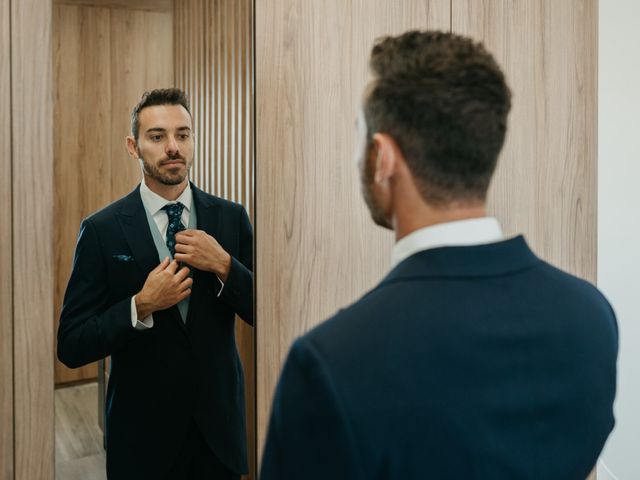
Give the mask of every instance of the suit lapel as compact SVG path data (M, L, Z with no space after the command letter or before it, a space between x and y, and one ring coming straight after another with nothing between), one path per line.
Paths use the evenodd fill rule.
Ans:
M150 229L140 194L139 186L125 198L124 204L117 216L125 238L131 250L133 256L140 269L141 275L141 284L145 281L150 272L159 264L159 259L158 254ZM170 315L178 323L182 330L186 332L184 323L181 318L177 305L166 310Z
M219 209L214 197L210 196L191 184L193 195L193 202L196 210L197 218L197 229L204 231L215 238L218 238L219 226ZM187 317L186 325L189 330L193 327L196 319L195 312L199 311L201 303L208 293L207 283L212 281L206 277L212 275L195 269L193 279L193 287Z

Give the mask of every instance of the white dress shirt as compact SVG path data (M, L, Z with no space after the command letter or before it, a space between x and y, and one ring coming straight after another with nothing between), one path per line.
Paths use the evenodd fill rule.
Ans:
M162 237L165 242L169 222L168 213L162 208L168 204L182 203L184 207L181 217L181 221L183 225L188 226L189 222L192 203L192 192L189 182L181 195L174 201L169 201L149 189L143 177L140 188L140 195L145 208L153 218ZM137 329L145 329L152 328L154 323L152 314L142 319L138 319L137 311L135 303L135 296L133 296L131 302L131 317L132 325Z
M437 224L419 229L404 237L395 244L392 251L392 268L416 253L433 248L455 246L471 246L497 242L504 239L503 233L497 219L490 217L483 217L449 222Z

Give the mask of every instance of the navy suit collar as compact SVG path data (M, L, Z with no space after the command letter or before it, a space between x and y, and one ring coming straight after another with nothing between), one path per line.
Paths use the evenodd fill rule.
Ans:
M417 253L406 259L395 267L382 282L382 284L390 282L412 278L445 277L477 277L502 275L511 273L531 267L541 261L529 248L523 236L518 236L509 240L483 245L434 248Z

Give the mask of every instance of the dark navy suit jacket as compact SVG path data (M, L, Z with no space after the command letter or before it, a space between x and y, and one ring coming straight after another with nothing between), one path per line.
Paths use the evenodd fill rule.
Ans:
M594 465L614 422L612 411L616 382L617 330L614 314L607 301L592 285L548 265L532 253L521 236L507 241L482 246L438 248L417 253L401 263L364 298L296 341L289 354L275 396L260 480L315 479L337 479L584 480Z
M193 418L214 452L227 467L236 472L247 470L243 371L236 348L234 333L235 313L252 325L253 318L252 229L244 207L204 193L192 185L193 199L197 214L198 228L213 236L232 257L230 274L219 298L220 283L214 274L195 270L186 325L182 320L176 306L154 313L154 327L148 330L137 330L132 326L130 308L132 296L140 291L149 272L158 265L159 260L138 188L128 195L89 217L83 221L76 248L73 269L65 295L58 334L58 358L68 366L75 368L111 355L111 367L106 403L107 471L110 479L162 479L174 461Z

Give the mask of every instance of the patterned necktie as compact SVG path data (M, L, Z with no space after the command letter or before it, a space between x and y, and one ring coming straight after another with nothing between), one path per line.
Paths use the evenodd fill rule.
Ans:
M166 204L162 209L166 211L168 216L169 221L167 229L166 240L166 244L172 256L175 256L175 244L176 246L175 235L179 232L185 230L185 228L181 221L181 217L184 207L182 203Z

